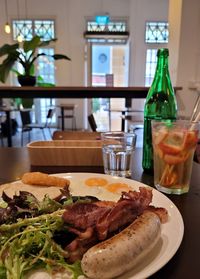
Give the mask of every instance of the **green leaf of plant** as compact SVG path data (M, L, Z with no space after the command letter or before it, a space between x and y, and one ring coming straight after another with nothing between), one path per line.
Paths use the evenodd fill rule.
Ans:
M12 69L10 70L18 76L22 74L21 73L15 69Z
M58 41L57 40L56 38L54 39L43 41L41 41L39 47L43 47L47 46L52 42Z
M51 83L45 82L43 77L40 75L38 76L37 77L37 85L41 87L55 87L55 84Z
M16 60L17 59L13 56L12 58L12 56L8 56L3 62L0 66L0 81L4 83L5 83L6 80Z
M44 80L42 76L40 75L38 76L37 77L37 81L40 82L44 82Z
M4 44L0 49L0 57L5 55L9 55L15 53L17 52L15 51L19 48L19 44L17 43L12 45L6 44Z
M35 36L31 39L33 40L27 41L25 41L23 46L24 48L24 52L26 52L26 53L30 51L33 51L34 52L39 46L41 42L41 40L39 36Z
M43 82L37 82L37 85L41 87L55 87L55 84L51 83Z
M29 76L34 76L35 74L35 68L33 63L30 68L29 74L31 75Z
M13 98L14 103L18 108L22 103L22 99L20 98Z
M59 54L55 54L51 56L56 60L65 59L68 60L72 60L70 58L65 55Z

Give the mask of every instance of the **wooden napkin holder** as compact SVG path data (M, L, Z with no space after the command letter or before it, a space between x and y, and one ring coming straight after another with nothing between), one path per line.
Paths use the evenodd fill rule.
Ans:
M103 166L102 151L102 144L100 140L55 140L51 141L36 141L32 142L27 145L30 161L32 166Z

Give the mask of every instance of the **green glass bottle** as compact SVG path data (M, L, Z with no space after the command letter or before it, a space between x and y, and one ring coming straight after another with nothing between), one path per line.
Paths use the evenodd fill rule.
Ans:
M157 61L157 65L155 75L151 86L148 92L144 108L144 123L143 146L143 159L142 164L144 171L149 172L153 172L153 150L152 145L151 124L151 120L158 119L158 120L169 119L176 119L177 111L177 105L176 100L169 73L168 64L168 60L169 52L167 48L158 49L157 56L158 60Z

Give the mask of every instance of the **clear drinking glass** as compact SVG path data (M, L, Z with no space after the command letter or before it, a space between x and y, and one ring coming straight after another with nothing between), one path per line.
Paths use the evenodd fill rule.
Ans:
M194 153L198 139L198 135L199 127L198 123L192 123L188 121L179 120L175 121L167 120L165 121L152 121L152 133L154 156L154 183L156 188L161 191L168 194L180 194L188 192L189 188L193 161Z
M132 163L132 156L135 149L136 141L136 134L134 133L116 132L106 132L101 134L102 142L103 161L104 165L104 172L113 176L128 177L132 176L131 175Z

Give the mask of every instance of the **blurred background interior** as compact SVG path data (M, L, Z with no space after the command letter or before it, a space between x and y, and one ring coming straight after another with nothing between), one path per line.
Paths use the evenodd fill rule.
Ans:
M37 50L48 54L61 53L70 57L71 61L61 61L47 60L45 56L41 56L38 60L36 69L37 75L41 77L44 82L57 86L82 86L109 87L150 86L155 72L157 48L169 48L170 75L173 85L182 87L182 90L176 92L178 107L178 115L182 118L190 118L199 95L200 87L200 0L75 0L0 0L0 47L6 43L10 44L22 40L29 40L35 35L42 36L45 41L57 37L57 42ZM24 120L18 110L12 110L13 128L13 146L25 145L30 140L50 139L54 130L61 129L61 105L70 106L65 113L64 125L66 130L94 130L88 118L91 113L94 117L97 131L120 130L122 118L121 112L127 108L131 109L132 122L126 121L126 130L135 130L138 135L138 145L142 145L142 130L144 99L137 99L127 100L120 98L67 99L49 98L41 99L35 98L31 104L21 102L21 107L29 112L30 121ZM0 86L19 86L16 75L13 71L4 85L0 82ZM17 107L17 99L3 99L0 104L12 107ZM0 114L1 123L5 123L5 115L3 110ZM31 137L27 124L37 124L38 127L31 128ZM7 132L2 130L2 142L5 146L4 137ZM54 109L49 120L48 116L49 109ZM15 64L16 68L20 71L20 65ZM5 33L4 27L8 23L7 29ZM50 134L46 127L50 128Z

